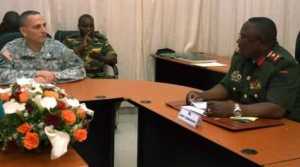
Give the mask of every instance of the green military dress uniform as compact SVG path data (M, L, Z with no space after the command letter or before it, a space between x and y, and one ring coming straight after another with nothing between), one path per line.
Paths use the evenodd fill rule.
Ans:
M105 63L104 63L96 58L99 56L104 56L113 55L117 56L114 50L110 44L108 42L107 38L102 34L95 32L94 36L92 40L84 50L82 54L78 55L83 59L85 68L87 73L87 76L91 78L100 78L107 77L106 72L105 74L104 67ZM75 37L68 37L64 40L64 44L71 49L74 49L80 46L83 41L83 39L80 35Z
M293 57L284 49L277 44L267 55L263 55L255 59L246 58L242 56L237 52L235 52L232 58L231 66L229 71L220 83L223 85L229 94L230 99L231 99L242 104L250 104L264 102L271 102L279 105L287 111L288 116L293 115L292 119L300 119L295 116L300 115L298 111L300 108L300 103L298 108L295 108L298 100L300 102L300 98L297 98L297 92L299 89L299 66Z

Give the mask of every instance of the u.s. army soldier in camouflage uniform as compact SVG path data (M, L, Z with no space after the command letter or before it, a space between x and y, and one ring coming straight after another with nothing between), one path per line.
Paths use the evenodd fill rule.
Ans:
M64 44L75 51L75 53L83 59L85 68L87 73L87 76L91 78L102 78L108 76L104 70L104 64L117 64L117 56L112 47L108 42L107 38L102 34L94 32L94 22L93 17L87 14L83 14L79 19L78 23L78 27L80 31L80 36L68 37L64 40Z
M190 92L187 96L187 102L200 99L208 101L207 115L212 116L227 117L232 116L249 116L262 117L277 118L294 113L299 111L295 108L297 101L297 92L299 89L299 70L298 65L293 57L284 49L278 45L276 38L276 27L273 21L267 18L260 17L249 19L243 26L240 33L240 37L238 41L239 50L235 52L232 58L231 66L229 71L220 83L210 90L202 92ZM294 117L292 119L298 119Z
M22 14L20 20L21 28L21 32L24 38L20 38L6 44L1 51L0 62L0 80L1 84L6 84L15 82L17 78L24 77L34 78L36 81L45 83L70 81L82 79L85 77L85 72L82 60L70 49L66 47L61 43L52 39L47 38L46 25L44 18L36 11L27 11Z

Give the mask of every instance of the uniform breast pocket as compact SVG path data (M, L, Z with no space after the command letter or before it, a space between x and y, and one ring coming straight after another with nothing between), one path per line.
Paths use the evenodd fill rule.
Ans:
M36 65L37 64L35 60L36 59L26 58L22 58L24 59L19 59L13 60L12 65L13 69L20 70L32 70L37 68Z
M43 67L44 69L56 71L58 69L62 67L59 67L63 65L63 64L60 59L53 57L49 58L47 58L43 60Z

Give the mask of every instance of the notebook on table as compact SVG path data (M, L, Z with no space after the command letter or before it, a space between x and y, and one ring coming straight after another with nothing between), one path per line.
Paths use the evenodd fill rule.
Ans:
M212 117L202 116L202 120L203 120L207 122L233 131L237 131L244 130L260 128L276 126L282 125L284 124L282 120L280 119L270 119L260 118L253 122L242 122L230 119L231 118L224 118ZM167 102L166 105L180 111L181 107L181 106L186 105L185 101L169 101L171 102Z

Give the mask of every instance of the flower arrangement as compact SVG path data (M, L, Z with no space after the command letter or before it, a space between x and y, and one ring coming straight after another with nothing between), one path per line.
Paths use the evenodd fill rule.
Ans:
M0 116L0 146L2 150L6 150L8 143L15 143L20 148L31 151L45 147L52 144L51 159L55 159L67 152L67 149L70 142L84 142L87 138L87 128L89 123L92 119L94 112L86 107L84 103L80 104L78 100L67 95L64 90L51 84L42 84L34 82L32 79L19 79L17 82L4 89L0 88L0 100L3 104L2 119Z

